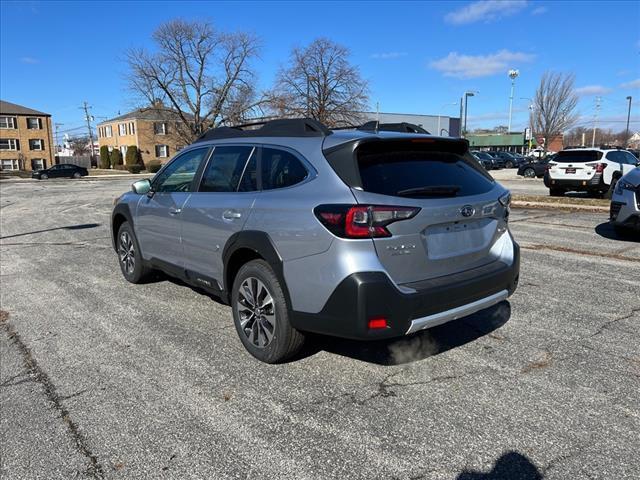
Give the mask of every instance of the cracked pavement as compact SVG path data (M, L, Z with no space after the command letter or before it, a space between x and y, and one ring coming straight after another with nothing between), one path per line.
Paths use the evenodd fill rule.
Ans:
M109 216L112 198L128 188L128 180L94 180L0 184L0 309L9 313L0 316L0 477L4 479L108 478L325 479L634 479L640 477L640 345L638 327L640 320L640 243L616 238L604 214L513 210L512 231L522 246L521 286L510 300L491 309L411 337L389 342L362 343L314 337L304 354L289 364L271 366L257 362L244 351L232 326L230 310L204 294L167 278L135 287L123 281L109 239Z

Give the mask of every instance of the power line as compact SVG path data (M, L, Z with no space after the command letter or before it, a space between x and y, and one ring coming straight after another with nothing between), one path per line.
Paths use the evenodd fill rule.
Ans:
M592 139L592 149L595 145L595 139L597 127L599 111L601 106L601 97L597 95L596 100L596 108L595 112L594 123Z

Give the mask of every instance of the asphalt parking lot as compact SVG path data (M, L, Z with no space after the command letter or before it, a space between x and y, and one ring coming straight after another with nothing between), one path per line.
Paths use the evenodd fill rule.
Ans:
M109 238L109 217L112 199L129 186L129 179L8 183L0 185L0 361L0 477L8 479L130 478L301 479L635 479L640 477L640 333L640 243L617 238L607 224L606 214L514 209L510 226L522 249L520 289L507 302L467 318L394 342L360 343L315 337L300 359L278 366L261 364L247 354L236 336L229 308L198 291L167 279L134 287L123 280Z

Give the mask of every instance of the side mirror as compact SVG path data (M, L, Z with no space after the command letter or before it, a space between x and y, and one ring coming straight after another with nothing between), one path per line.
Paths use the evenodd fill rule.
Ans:
M149 180L150 179L144 179L134 182L131 186L131 190L135 193L141 195L147 194L151 189L151 184Z

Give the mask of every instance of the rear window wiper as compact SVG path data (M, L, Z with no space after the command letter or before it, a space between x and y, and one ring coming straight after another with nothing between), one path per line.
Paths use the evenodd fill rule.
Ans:
M411 188L398 191L397 194L399 196L410 196L414 195L427 196L454 196L460 191L461 187L457 185L438 185L436 186L428 186Z

